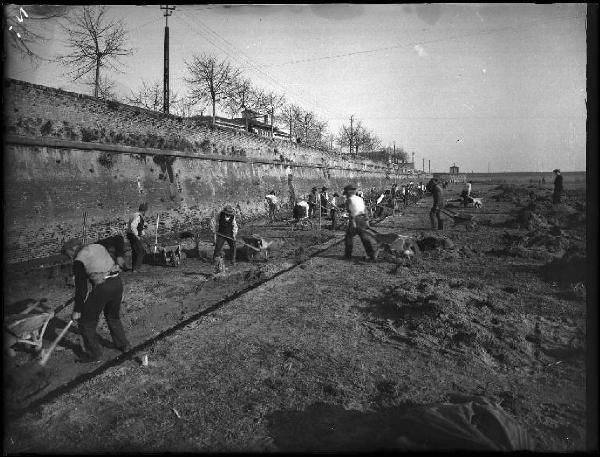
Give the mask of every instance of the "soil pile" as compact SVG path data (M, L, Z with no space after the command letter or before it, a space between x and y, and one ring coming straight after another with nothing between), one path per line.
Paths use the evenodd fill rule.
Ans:
M541 267L542 276L547 280L552 282L556 282L562 285L566 285L582 283L586 283L587 269L586 255L584 250L578 245L574 245L561 257L555 259Z

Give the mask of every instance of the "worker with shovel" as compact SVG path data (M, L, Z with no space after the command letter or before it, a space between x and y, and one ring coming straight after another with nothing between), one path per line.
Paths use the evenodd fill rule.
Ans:
M436 178L432 178L429 182L426 187L427 191L431 192L433 197L433 205L431 209L429 214L431 225L432 230L436 230L436 218L437 220L437 230L443 230L444 226L444 222L441 216L441 211L443 207L443 190L439 182Z
M222 268L223 264L223 252L222 252L225 242L227 242L232 252L232 257L231 264L236 265L236 236L238 231L238 227L235 218L235 211L231 205L226 205L219 215L216 237L215 248L213 258L217 264Z
M118 266L113 258L105 247L99 244L92 244L84 246L80 240L73 239L64 244L63 251L73 262L73 272L75 276L75 303L71 320L79 322L79 328L83 339L85 353L78 362L87 363L100 361L102 350L96 330L101 312L103 312L115 347L126 353L130 348L120 317L120 311L123 289ZM88 280L92 284L92 288L88 295Z
M346 203L350 219L346 233L345 240L345 252L344 259L351 260L353 245L353 237L358 234L365 250L367 254L372 261L376 261L377 257L377 243L373 236L368 232L369 224L366 213L366 206L363 198L356 195L356 187L353 185L347 185L344 189L344 194L347 198Z
M132 271L140 271L142 268L145 252L144 245L140 239L145 233L145 229L147 228L147 224L145 220L145 214L148 208L147 203L142 203L139 207L139 211L133 214L128 222L126 234L132 250Z

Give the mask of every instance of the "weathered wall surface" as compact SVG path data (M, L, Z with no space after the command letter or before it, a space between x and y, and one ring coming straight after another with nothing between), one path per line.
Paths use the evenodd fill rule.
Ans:
M11 263L46 257L57 253L65 239L83 234L83 212L87 215L87 238L92 239L123 231L129 214L143 201L149 202L151 222L160 214L159 233L198 227L227 203L236 206L242 221L265 213L264 195L273 188L286 202L290 192L290 179L296 195L306 194L312 186L327 186L338 191L350 181L365 187L381 187L416 177L403 175L378 163L346 160L342 157L280 141L274 141L243 132L207 127L189 119L183 119L40 86L10 80L5 83L4 100L4 124L5 260Z

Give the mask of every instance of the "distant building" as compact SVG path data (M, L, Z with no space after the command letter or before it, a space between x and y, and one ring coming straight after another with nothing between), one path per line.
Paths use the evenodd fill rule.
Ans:
M456 175L459 174L459 167L455 165L455 163L450 167L450 171L448 172L452 175Z

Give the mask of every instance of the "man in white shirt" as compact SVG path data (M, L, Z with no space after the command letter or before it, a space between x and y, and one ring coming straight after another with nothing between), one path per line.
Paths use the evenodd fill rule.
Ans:
M303 219L308 218L309 206L309 204L304 200L300 200L295 203L295 205L293 211L293 216L296 222L297 222L301 219Z
M78 322L79 329L83 339L85 352L77 361L84 363L93 363L101 360L102 350L96 330L100 315L103 311L115 347L124 352L129 351L130 345L124 330L120 317L123 288L118 266L106 248L100 244L92 244L84 246L80 240L73 239L66 242L62 250L73 262L73 271L75 278L75 287L74 307L71 319ZM92 284L91 291L88 286L88 282Z
M473 202L471 195L472 186L471 181L467 181L461 193L461 196L463 201L463 205L465 208L468 204Z
M148 207L147 203L142 203L139 207L139 212L134 213L130 218L127 226L126 235L132 250L132 271L141 270L145 254L144 245L140 239L145 233L145 229L147 228L147 224L145 220L145 214Z
M368 231L369 225L366 212L366 206L363 198L356 195L356 186L349 185L344 188L344 194L347 198L346 203L350 219L346 233L345 242L345 252L344 259L351 260L353 245L353 237L358 234L365 250L371 260L376 261L377 257L377 243L374 237Z
M277 211L279 204L278 198L276 197L275 192L273 189L265 198L266 202L267 202L269 214L269 218L271 222L274 222L275 216L275 212Z

